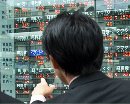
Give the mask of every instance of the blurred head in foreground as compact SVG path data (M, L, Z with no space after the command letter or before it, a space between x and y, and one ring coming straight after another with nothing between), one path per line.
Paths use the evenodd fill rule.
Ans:
M83 75L87 75L96 72L101 68L103 57L103 37L101 29L95 21L89 17L78 12L74 12L73 14L67 13L69 12L65 12L61 14L60 14L55 18L50 21L44 32L43 37L43 41L47 55L48 55L51 62L54 68L56 73L60 79L64 82L68 84L68 77L71 79L76 76Z

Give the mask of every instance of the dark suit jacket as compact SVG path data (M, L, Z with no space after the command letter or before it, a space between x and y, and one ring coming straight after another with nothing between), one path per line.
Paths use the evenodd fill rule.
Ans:
M75 103L79 103L79 104L83 103L85 104L90 103L88 104L94 103L98 104L103 103L108 104L115 103L119 104L119 103L123 104L126 103L130 104L130 81L115 79L111 79L109 78L101 72L97 72L87 76L81 76L76 79L70 84L69 89L66 93L58 96L50 100L48 100L45 102L44 103L58 104L66 103L70 104ZM31 104L37 104L42 103L40 101L36 101Z
M1 92L0 93L0 104L24 104L24 103L14 98L12 98L12 97Z

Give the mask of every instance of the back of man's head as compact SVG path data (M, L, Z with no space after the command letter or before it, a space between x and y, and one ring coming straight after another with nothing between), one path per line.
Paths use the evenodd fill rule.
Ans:
M78 75L85 74L89 74L95 72L101 68L103 56L103 37L101 29L95 21L89 17L77 12L72 13L74 14L69 14L68 12L64 12L64 13L58 15L57 17L50 21L44 33L45 35L43 40L47 54L52 56L57 62L59 65L65 72L75 76Z

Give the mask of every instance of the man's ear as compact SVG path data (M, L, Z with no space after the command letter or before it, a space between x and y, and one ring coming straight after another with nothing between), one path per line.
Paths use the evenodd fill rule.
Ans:
M55 69L59 69L60 67L56 60L50 55L49 54L49 58L54 68Z

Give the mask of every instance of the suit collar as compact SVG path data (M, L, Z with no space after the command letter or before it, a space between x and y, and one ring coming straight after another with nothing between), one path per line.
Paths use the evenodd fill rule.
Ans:
M92 82L98 80L104 79L105 78L109 78L107 76L100 71L93 73L89 75L82 75L77 78L74 80L72 82L69 87L69 89L72 89L83 84Z

